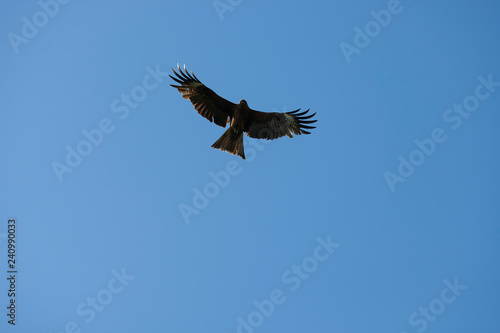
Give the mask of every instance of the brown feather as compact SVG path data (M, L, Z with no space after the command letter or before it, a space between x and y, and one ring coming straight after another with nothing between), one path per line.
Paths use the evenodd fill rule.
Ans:
M280 113L276 112L268 113L252 110L250 110L253 121L248 123L244 130L249 137L255 138L272 140L284 136L293 137L293 135L309 134L311 133L303 129L312 129L316 127L305 125L316 122L318 120L307 120L314 116L316 113L304 116L310 110L307 110L301 113L297 113L300 109L294 111L285 113Z
M198 80L194 74L190 74L184 67L184 73L178 64L178 73L173 68L172 70L176 76L168 75L174 80L181 85L170 85L177 89L182 95L182 97L191 101L196 111L211 122L223 127L227 124L228 120L232 115L235 104L221 97Z
M293 137L293 135L310 134L308 130L316 128L310 125L318 120L310 120L316 113L308 114L309 109L299 113L300 109L286 113L272 112L263 112L250 109L246 101L241 100L239 104L235 104L221 97L202 83L193 73L189 73L184 66L183 71L178 64L178 72L172 69L175 76L169 75L178 85L170 85L179 91L184 99L189 99L198 113L211 122L223 127L230 121L230 126L222 136L211 146L245 158L243 144L243 131L252 138L273 140L283 136Z

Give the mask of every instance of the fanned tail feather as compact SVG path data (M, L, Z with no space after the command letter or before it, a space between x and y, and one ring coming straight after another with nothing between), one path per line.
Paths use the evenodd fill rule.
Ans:
M230 126L224 133L212 146L213 148L228 152L234 155L237 155L244 159L245 159L243 142L243 133Z

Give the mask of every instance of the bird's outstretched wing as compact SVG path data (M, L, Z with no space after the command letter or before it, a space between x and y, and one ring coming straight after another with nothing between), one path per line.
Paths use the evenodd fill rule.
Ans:
M184 64L184 71L177 65L179 73L172 69L176 77L168 75L174 80L181 85L170 85L179 91L184 99L189 99L198 113L210 121L220 126L225 127L228 121L228 118L232 117L235 104L221 97L209 88L199 81L199 80L191 71L191 74L187 71Z
M310 134L310 132L304 129L312 129L316 127L308 125L315 122L318 120L310 120L316 113L307 115L308 110L299 113L300 109L294 111L282 113L276 112L269 113L260 111L250 110L249 118L252 120L247 123L247 125L244 130L248 136L253 138L273 140L283 136L293 137L293 135Z

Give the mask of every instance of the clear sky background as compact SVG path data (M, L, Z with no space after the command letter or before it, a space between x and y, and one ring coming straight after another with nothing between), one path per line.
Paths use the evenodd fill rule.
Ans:
M499 272L500 234L499 177L500 109L499 1L360 1L218 1L175 1L71 1L66 4L43 1L3 2L0 8L2 71L1 88L0 279L0 332L326 332L498 332L500 303ZM234 103L246 98L250 107L264 111L289 111L300 108L316 111L317 127L311 134L270 141L246 141L247 161L210 147L225 131L197 114L189 101L182 99L165 74L178 63L185 64L203 83ZM16 326L8 324L7 222L16 218Z

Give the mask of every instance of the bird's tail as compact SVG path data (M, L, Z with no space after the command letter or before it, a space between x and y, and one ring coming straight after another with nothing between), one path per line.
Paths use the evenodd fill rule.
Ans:
M240 131L230 126L225 132L212 146L213 148L228 152L232 154L237 155L244 159L245 159L243 141L243 132Z

